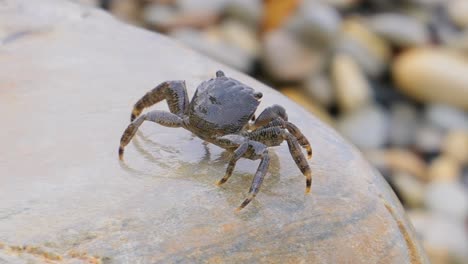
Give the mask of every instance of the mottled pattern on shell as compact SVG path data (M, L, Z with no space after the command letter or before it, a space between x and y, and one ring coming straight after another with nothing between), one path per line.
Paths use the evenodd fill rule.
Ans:
M257 108L260 102L254 96L254 89L231 78L225 77L218 77L204 82L198 87L190 105L190 121L191 125L197 128L201 132L213 135L222 135L239 132L253 115Z

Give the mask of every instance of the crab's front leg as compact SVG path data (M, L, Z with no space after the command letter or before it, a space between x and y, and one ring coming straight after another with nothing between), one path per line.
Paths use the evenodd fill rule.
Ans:
M131 140L137 131L140 125L145 121L149 121L154 122L167 127L183 127L183 119L175 114L164 111L155 110L147 113L139 117L135 120L127 127L122 136L120 142L119 152L119 157L122 161L124 152L124 148Z
M280 127L286 129L296 138L299 143L307 152L309 160L312 156L312 149L310 144L306 137L302 133L299 128L292 123L288 121L288 116L285 109L279 105L272 105L274 106L267 107L258 117L254 122L249 125L249 129L254 130L266 128L271 127Z
M136 102L133 108L131 115L131 122L140 115L143 109L151 106L165 99L168 104L170 112L177 115L181 117L188 112L189 101L186 89L185 81L167 81L160 84L150 91L146 93L143 97Z

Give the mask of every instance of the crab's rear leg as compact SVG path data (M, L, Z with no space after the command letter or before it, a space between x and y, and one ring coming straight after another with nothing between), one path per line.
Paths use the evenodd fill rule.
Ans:
M281 144L286 139L289 149L290 153L297 166L301 171L306 178L306 193L310 193L312 179L311 170L309 166L306 158L302 152L301 147L298 141L295 136L294 136L286 130L280 127L269 127L265 128L261 128L247 134L248 138L262 143L268 146L277 146Z
M127 127L122 136L120 141L119 154L119 158L123 160L124 148L131 140L137 131L140 125L145 121L151 121L167 127L183 127L183 119L175 114L164 111L155 110L147 113L141 116L136 119Z
M242 209L251 202L251 201L257 194L263 182L263 180L268 170L270 162L270 159L267 148L263 144L259 144L259 145L263 146L255 151L257 152L261 151L262 152L256 154L256 157L252 157L252 159L261 159L260 163L254 177L247 197L237 209L237 211L241 210Z
M140 115L143 109L151 106L165 99L166 99L171 113L182 116L188 112L189 101L184 81L166 81L157 86L153 89L145 94L142 98L137 101L134 106L131 115L131 121L135 121L133 120Z
M220 180L217 183L218 186L223 184L224 183L230 178L232 174L236 164L239 159L247 152L249 145L247 142L243 142L234 152L233 155L230 160L224 177Z

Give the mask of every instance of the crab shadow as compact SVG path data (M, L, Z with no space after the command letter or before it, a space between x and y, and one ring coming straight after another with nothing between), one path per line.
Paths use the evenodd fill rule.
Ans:
M204 142L193 136L188 140L193 141L189 144L200 144L204 151L192 159L185 160L180 150L176 147L169 146L155 141L140 131L138 131L132 142L136 152L144 158L146 163L150 163L150 171L137 168L137 166L133 166L124 161L120 161L120 167L133 177L144 178L168 178L189 181L194 181L200 184L208 184L216 188L233 194L239 192L243 195L247 194L248 189L258 166L259 160L254 161L242 159L238 162L231 178L226 183L219 187L214 184L223 177L230 159L231 153L216 146ZM270 151L271 160L269 169L264 181L260 192L274 196L273 188L280 183L280 161L278 156L274 151ZM159 173L157 175L151 172L151 167L161 169L168 172L163 174ZM168 158L177 162L167 162ZM232 188L237 185L242 186L242 188Z

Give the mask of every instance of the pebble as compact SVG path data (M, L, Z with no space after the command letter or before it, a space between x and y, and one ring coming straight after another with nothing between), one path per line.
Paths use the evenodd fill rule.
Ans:
M140 10L141 12L140 6L138 2L133 0L114 0L110 2L109 10L114 14L113 15L126 22L129 22L133 24L139 25L141 24L140 17Z
M406 149L392 148L393 149L373 150L364 152L368 160L378 168L384 171L389 171L393 173L404 173L412 176L416 179L421 182L425 182L428 180L427 173L427 168L426 164L423 159L414 153Z
M378 77L383 73L387 66L384 61L383 61L371 53L371 51L356 40L350 37L345 35L341 35L339 39L334 46L334 51L337 53L346 54L352 57L363 71L367 75L371 77Z
M358 66L351 57L343 54L336 54L331 63L331 74L335 90L337 101L341 111L346 112L350 112L369 103L371 98L371 90L368 81Z
M305 82L305 89L307 94L312 98L323 106L328 107L332 105L335 101L335 94L330 81L328 77L323 74L317 74L315 75L309 76Z
M468 26L468 1L464 0L451 0L453 1L448 1L447 6L447 10L450 17L453 22L454 23L458 26L463 28Z
M420 207L424 204L425 190L425 185L410 174L402 172L397 172L392 175L391 180L397 191L405 206L411 208Z
M186 12L190 13L195 12L200 12L219 13L222 11L230 0L175 0L175 6L182 12Z
M433 160L430 164L428 170L428 176L431 181L436 182L456 182L460 179L461 170L460 165L453 159L447 156L442 155Z
M247 53L241 49L224 42L218 30L213 30L209 32L202 33L192 29L179 29L171 32L170 36L176 39L198 51L212 58L244 72L249 71L253 62L253 58Z
M464 221L468 215L468 192L462 185L457 182L441 182L437 181L429 184L427 188L425 200L425 205L432 211L453 219Z
M457 56L452 52L447 51L440 48L423 48L410 50L397 57L393 63L392 72L393 78L400 90L407 95L422 102L434 102L445 103L457 107L468 109L468 73L468 62L459 56Z
M425 250L429 257L430 262L434 264L461 263L467 263L468 257L466 249L468 246L468 232L466 232L463 221L456 219L452 219L449 217L432 212L422 212L419 210L412 210L407 213L410 219L425 248Z
M260 44L257 39L256 32L251 28L240 22L233 19L229 19L222 22L220 26L221 33L225 41L240 48L241 49L250 54L250 56L255 57L259 56L260 48Z
M302 1L301 5L298 9L298 11L286 24L287 31L288 30L295 33L306 43L315 48L322 48L331 46L338 36L339 34L341 23L341 18L337 10L323 3L312 1Z
M414 106L410 104L403 102L398 102L391 105L390 114L391 117L390 120L389 141L392 145L401 147L410 145L414 140L415 135L418 123L418 113Z
M362 49L364 49L363 53L370 57L366 60L373 60L375 64L380 66L379 68L376 75L381 73L389 62L391 54L391 49L389 44L379 36L375 34L361 21L363 19L351 18L344 21L342 25L342 34L344 39L348 38L351 40Z
M468 131L458 130L453 130L448 133L444 139L442 145L442 152L454 160L461 164L468 164Z
M263 8L261 0L238 0L234 1L229 1L226 5L224 11L225 16L228 18L234 19L245 24L251 28L256 28L259 26L263 13Z
M468 117L464 111L448 105L438 104L427 104L424 115L427 120L436 126L442 129L447 130L457 130L468 131Z
M428 122L423 122L417 126L414 144L417 149L423 153L431 154L434 153L438 153L440 149L443 138L443 131L436 126Z
M362 149L375 149L383 146L387 142L388 136L388 114L384 109L376 105L368 105L351 112L345 114L339 118L337 125L340 132L353 143Z
M429 42L429 34L424 24L412 17L397 13L383 13L372 16L368 21L369 28L375 32L378 35L395 45L403 47L410 46L418 46L426 44Z
M177 15L177 10L172 7L167 5L153 4L149 4L144 8L142 15L145 22L150 25L160 29L168 28L171 23L176 19Z
M289 34L283 31L270 31L264 35L262 45L262 58L266 71L274 78L281 81L296 81L305 79L308 76L321 71L324 61L323 55L316 51L310 49L303 45Z

